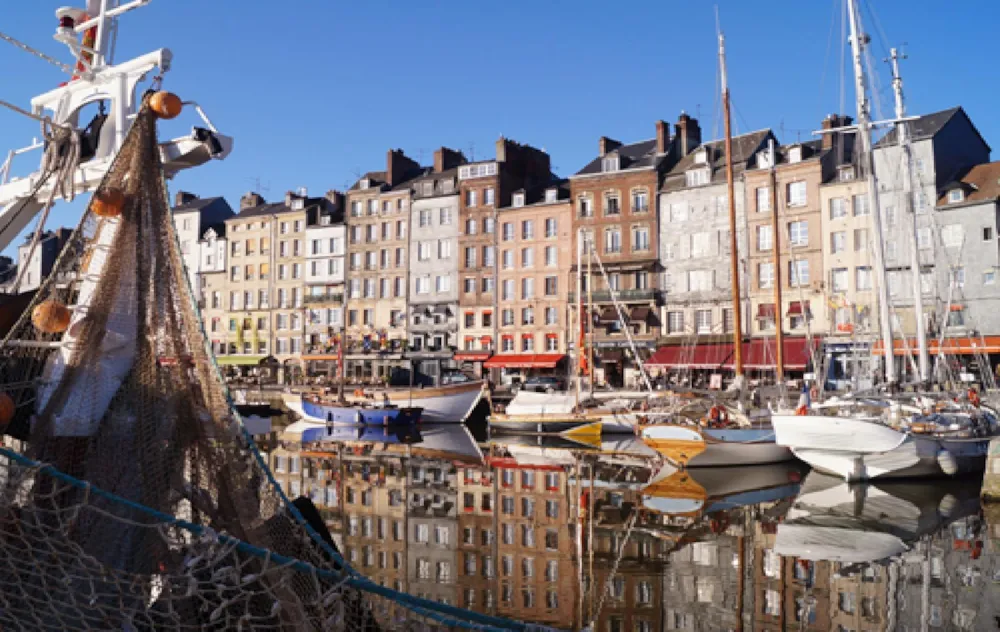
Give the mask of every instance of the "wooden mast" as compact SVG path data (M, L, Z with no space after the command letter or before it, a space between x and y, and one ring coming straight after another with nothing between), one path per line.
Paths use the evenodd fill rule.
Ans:
M740 285L737 225L732 154L732 143L730 101L727 77L724 34L718 33L722 96L724 116L727 188L730 232L730 250L733 326L734 361L735 377L738 384L743 374L741 290Z
M781 231L779 219L776 168L777 153L772 139L769 144L770 184L772 222L773 262L774 310L776 350L776 360L775 371L776 383L780 384L784 382L783 331L781 283L782 277L781 271L780 240Z

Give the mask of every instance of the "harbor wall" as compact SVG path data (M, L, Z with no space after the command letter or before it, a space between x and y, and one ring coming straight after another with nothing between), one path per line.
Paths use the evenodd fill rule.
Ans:
M987 459L987 463L986 468L981 495L984 501L995 502L1000 503L1000 439L995 438L990 443Z

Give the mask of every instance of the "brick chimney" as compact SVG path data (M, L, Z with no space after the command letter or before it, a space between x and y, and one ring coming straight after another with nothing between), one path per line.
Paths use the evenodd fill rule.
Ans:
M463 153L443 146L434 152L434 162L433 169L435 173L441 173L446 170L451 169L465 163L466 159Z
M253 192L248 192L241 197L240 204L240 209L241 211L246 209L256 207L265 204L265 200L259 193Z
M850 116L843 115L831 114L822 120L821 129L826 130L848 126L854 121ZM822 135L822 149L832 149L836 145L841 142L844 133L826 133Z
M387 183L390 188L404 181L420 169L420 165L406 156L401 149L391 149L387 151L386 172Z
M604 157L607 153L616 149L622 146L621 142L612 139L602 135L599 140L599 156Z
M656 132L656 150L657 154L665 154L668 150L670 142L670 137L669 124L662 120L658 120L655 124Z
M188 192L182 191L178 191L175 196L175 202L173 206L178 207L193 201L199 199L197 195Z
M701 144L701 130L697 119L692 118L682 111L675 126L677 135L680 141L680 157L688 155L695 148Z

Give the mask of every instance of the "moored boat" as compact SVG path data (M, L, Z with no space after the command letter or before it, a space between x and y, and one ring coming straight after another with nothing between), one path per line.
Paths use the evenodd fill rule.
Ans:
M792 459L792 452L786 447L776 444L774 430L767 426L757 427L717 428L672 424L660 424L642 428L642 438L651 447L679 466L687 468L702 467L720 467L742 465L758 465L784 462Z
M388 405L378 406L348 405L325 401L317 397L302 396L300 403L303 416L311 420L315 420L331 424L374 425L388 426L393 425L404 425L418 423L421 419L422 408L398 407Z
M425 388L383 389L346 394L345 400L348 404L355 405L375 401L401 408L418 408L422 410L421 421L428 423L463 423L475 407L479 404L484 392L484 382L479 381ZM326 412L306 407L304 402L311 396L307 394L287 393L282 396L286 406L301 416L312 418L319 421L327 421ZM316 412L322 412L324 416L316 416Z

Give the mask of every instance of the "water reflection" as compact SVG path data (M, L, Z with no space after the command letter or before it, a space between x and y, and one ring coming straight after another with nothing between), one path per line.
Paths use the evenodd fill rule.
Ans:
M339 548L354 566L380 584L452 605L564 629L627 632L671 630L857 630L998 629L992 598L1000 596L997 558L978 504L978 480L853 486L805 470L797 464L677 471L638 440L626 437L604 442L532 437L504 437L502 442L478 441L464 426L450 425L403 433L369 428L323 434L286 432L268 452L273 472L291 495L308 494L322 511Z

